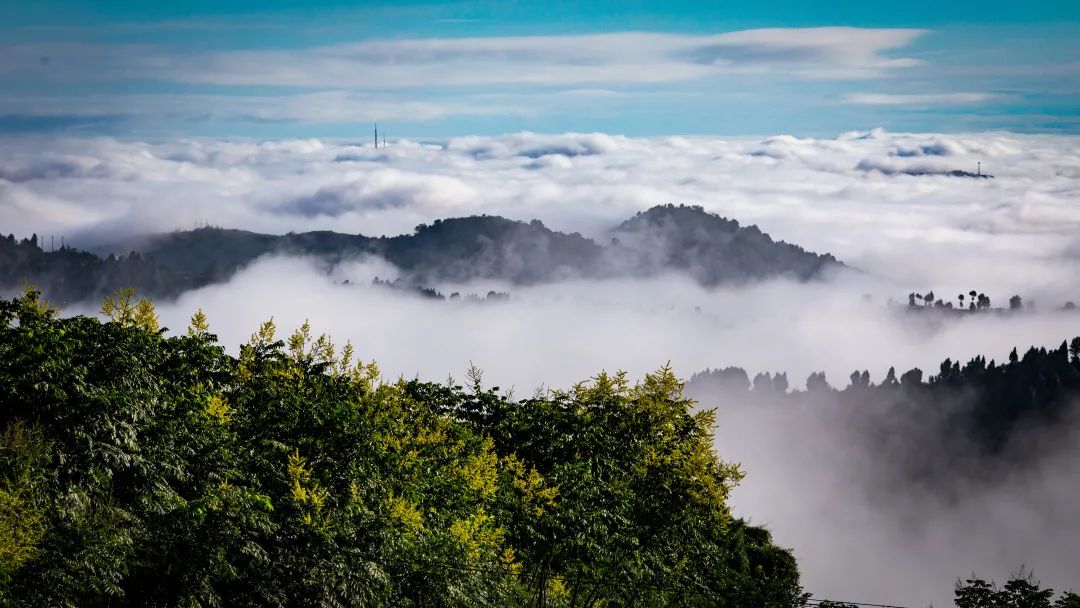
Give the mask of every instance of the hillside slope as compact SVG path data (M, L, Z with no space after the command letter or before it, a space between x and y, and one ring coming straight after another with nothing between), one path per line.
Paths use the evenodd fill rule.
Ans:
M441 282L459 283L477 280L496 280L520 286L576 278L643 278L665 273L686 274L704 286L768 279L779 275L807 281L843 265L831 255L820 255L770 237L755 226L743 226L694 206L657 206L614 227L610 242L602 244L578 234L553 231L537 220L523 222L489 215L447 219L417 226L412 234L380 238L324 231L271 235L233 229L207 228L141 237L134 245L115 246L105 250L132 251L125 255L103 257L69 248L45 253L33 239L0 238L0 289L11 290L28 281L36 285L49 297L64 302L100 297L124 286L153 297L175 297L186 290L225 281L254 260L269 254L316 256L331 265L343 260L372 255L382 257L399 268L405 281L422 287Z

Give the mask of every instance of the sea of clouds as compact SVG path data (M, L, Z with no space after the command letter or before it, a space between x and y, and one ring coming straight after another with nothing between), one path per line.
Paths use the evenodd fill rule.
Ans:
M540 219L554 229L596 236L636 212L660 203L690 203L745 223L755 223L774 237L832 254L859 269L922 289L974 288L989 293L1023 291L1036 298L1069 285L1079 276L1080 229L1080 137L1006 134L920 135L873 132L844 134L834 139L800 139L789 136L737 140L681 137L637 139L600 134L545 135L524 133L495 137L463 137L435 143L400 141L376 150L369 142L172 140L156 143L110 139L8 138L0 142L0 227L15 234L65 235L68 243L99 246L133 234L190 228L201 223L273 233L319 229L390 235L409 232L418 224L443 217L488 213L521 220ZM992 179L904 174L910 172L975 171L979 162Z
M965 360L979 353L1002 361L1013 346L1055 346L1080 333L1080 316L1058 308L1080 298L1080 137L999 133L952 135L872 132L846 133L833 139L672 137L639 139L599 134L519 134L430 142L398 141L377 149L363 142L69 139L17 138L0 141L0 232L65 236L66 243L89 248L122 247L148 233L187 229L204 224L274 233L321 229L394 236L439 218L477 214L502 215L604 240L612 226L660 202L695 204L811 250L831 253L853 268L825 281L802 284L780 279L711 290L675 275L646 280L571 281L520 288L495 283L433 286L443 292L511 291L509 302L439 301L369 285L373 277L393 278L397 271L382 259L356 259L328 269L315 259L273 257L258 260L226 284L211 285L158 305L165 325L180 331L200 306L230 351L246 340L261 320L272 317L285 332L310 318L314 330L353 344L391 377L460 378L471 363L483 369L485 381L527 397L538 387L565 387L600 370L624 369L637 377L669 361L684 378L707 367L742 366L750 372L787 371L795 387L816 370L841 387L852 370L867 369L876 383L890 366L935 371L943 358ZM897 488L904 509L886 509L868 498L878 482L874 468L860 465L873 455L847 448L850 433L824 414L756 412L733 408L721 415L716 447L724 457L744 463L750 476L734 497L736 509L775 530L779 543L793 547L802 561L808 590L845 599L912 605L947 605L952 581L973 569L998 579L1025 562L1057 587L1080 582L1080 555L1061 513L1075 507L1080 479L1074 454L1052 459L1025 478L1022 472L947 506ZM976 315L939 323L903 312L909 292L931 290L947 302L976 288L1001 306L1015 293L1036 307L1015 315ZM975 172L979 164L994 180L947 176L952 170ZM94 313L93 303L68 311Z

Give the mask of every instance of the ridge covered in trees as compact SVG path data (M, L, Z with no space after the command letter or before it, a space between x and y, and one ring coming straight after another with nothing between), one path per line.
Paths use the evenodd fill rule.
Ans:
M997 313L1022 311L1026 309L1030 310L1035 308L1035 303L1030 301L1026 303L1019 294L1011 296L1008 301L1008 308L992 308L990 296L976 290L972 290L966 293L961 292L956 297L956 305L940 297L936 297L933 291L929 291L924 294L912 292L907 295L907 310L914 312L920 312L929 311L960 314L991 312ZM1066 301L1059 309L1066 311L1076 311L1077 307L1074 301Z
M1015 347L1001 363L978 355L963 363L946 358L933 376L916 367L900 374L892 367L878 384L872 383L868 369L851 373L845 388L833 388L822 372L814 372L806 379L805 390L790 390L787 373L759 373L752 378L738 366L694 373L686 385L687 394L708 406L718 403L743 403L778 406L830 407L841 423L860 427L864 432L862 438L878 452L892 451L895 458L885 458L905 468L904 474L930 482L947 481L952 474L962 471L967 477L994 475L994 468L981 466L1004 454L1011 458L1035 457L1040 445L1016 445L1024 434L1047 429L1080 415L1080 336L1062 342L1057 348L1031 347L1021 355Z
M624 268L627 273L648 275L674 270L688 274L703 285L713 285L786 275L802 280L809 280L841 265L831 254L818 255L795 245L773 239L754 225L742 227L739 222L706 212L700 206L668 205L651 208L622 223L613 233L613 242L606 252L611 266Z
M44 251L35 237L19 240L12 235L0 239L0 289L15 289L26 281L38 285L48 298L63 302L98 299L127 286L153 298L172 298L189 289L225 280L264 254L312 255L330 264L367 255L383 257L399 269L407 282L424 288L439 282L459 283L488 278L516 284L532 284L569 278L647 277L666 272L685 273L706 286L786 276L808 281L842 265L830 255L819 255L771 238L754 226L744 227L696 207L664 205L643 212L612 230L610 243L600 244L577 233L567 234L551 230L538 221L521 222L493 216L453 218L419 225L412 234L378 238L325 231L269 235L231 229L207 228L146 237L120 248L131 253L118 257L110 253L106 258L65 247L57 251Z
M171 298L200 285L195 277L134 251L127 255L101 257L92 253L64 246L52 251L44 251L36 235L21 240L9 235L0 239L0 294L16 290L29 283L41 285L51 300L64 303L100 299L124 287L135 286L143 293L160 297Z

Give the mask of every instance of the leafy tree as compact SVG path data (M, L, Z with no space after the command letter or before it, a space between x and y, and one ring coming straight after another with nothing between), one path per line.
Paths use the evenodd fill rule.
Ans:
M988 582L974 575L962 582L957 580L955 591L955 604L957 608L1069 608L1080 604L1080 596L1071 592L1062 593L1054 602L1054 590L1044 589L1031 572L1022 570L1003 585L999 586L992 581Z
M818 393L827 392L832 390L826 379L824 372L814 372L809 375L806 382L807 392L813 393L817 392Z
M282 341L268 320L232 358L217 342L205 314L196 311L186 332L170 337L160 328L151 304L125 289L102 304L107 322L85 317L61 318L32 291L0 305L0 459L0 603L24 606L533 606L714 606L744 603L790 608L804 603L794 558L764 531L732 516L726 500L743 472L717 458L712 446L713 411L696 409L668 367L633 385L624 374L599 375L570 389L515 402L471 374L472 387L383 379L374 363L355 360L351 345L340 348L306 324Z

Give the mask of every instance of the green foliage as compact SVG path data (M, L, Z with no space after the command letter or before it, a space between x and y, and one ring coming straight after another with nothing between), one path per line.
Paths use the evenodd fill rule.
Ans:
M115 323L122 325L133 325L151 331L157 331L159 327L159 320L154 307L150 300L143 298L137 299L133 288L128 287L119 290L114 294L105 298L102 303L100 312Z
M136 286L139 291L157 297L174 296L205 283L209 277L198 277L184 270L161 265L150 256L132 252L126 256L117 257L112 255L103 258L90 253L65 247L46 252L34 239L0 238L0 290L12 289L27 281L34 283L51 299L61 303L95 300L106 296L125 286Z
M718 459L712 449L712 412L696 412L668 367L633 385L624 374L602 374L570 390L517 401L481 385L478 372L470 389L431 383L382 380L374 363L355 361L351 344L339 350L326 336L314 337L308 323L282 342L272 321L265 322L235 358L225 353L199 312L184 335L164 337L150 303L125 290L106 300L107 323L88 317L60 318L32 292L0 305L0 491L0 603L24 606L589 606L798 606L803 602L794 559L765 532L731 516L726 498L743 473Z
M1022 570L1001 586L977 577L973 574L971 578L956 583L954 601L957 608L1073 608L1080 605L1080 596L1072 592L1065 592L1054 601L1054 590L1042 588L1040 582L1035 579L1032 572Z
M38 546L44 534L44 515L39 486L44 475L45 446L40 431L19 420L9 423L0 438L0 457L5 475L0 480L0 581L6 581L27 562L39 555Z

